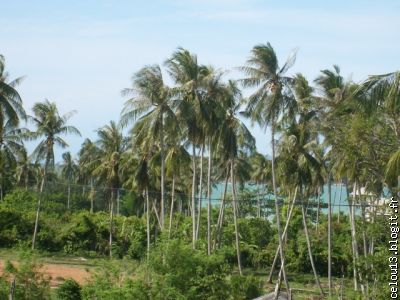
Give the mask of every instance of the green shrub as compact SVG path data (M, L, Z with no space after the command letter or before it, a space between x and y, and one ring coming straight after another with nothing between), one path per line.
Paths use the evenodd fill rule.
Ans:
M261 283L260 279L258 279L252 276L246 276L232 275L230 279L230 289L233 299L241 300L244 299L253 299L261 295L262 291L261 290Z
M62 283L57 289L56 294L58 299L63 300L78 300L82 299L81 294L81 289L80 285L74 280L72 279L68 279Z
M28 254L22 259L17 267L10 263L11 262L6 262L4 273L4 278L9 282L15 278L16 285L15 290L15 299L24 300L45 300L50 299L50 291L49 278L45 276L39 271L40 265L36 263L34 258Z

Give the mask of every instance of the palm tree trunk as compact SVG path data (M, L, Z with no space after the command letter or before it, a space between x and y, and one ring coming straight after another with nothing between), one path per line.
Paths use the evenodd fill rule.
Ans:
M164 125L163 114L161 114L160 142L160 146L161 166L161 209L160 207L161 213L160 211L161 230L165 229L164 228L164 224L165 212L164 208L165 198L165 169L164 138Z
M70 188L70 184L68 184L68 190L67 194L68 192L67 199L67 208L69 211L70 207L70 196L71 192Z
M202 185L203 181L203 168L204 148L204 144L202 144L201 148L200 167L199 182L198 201L198 212L196 230L196 240L198 239L199 235L200 221L201 217L202 205L202 196L203 189Z
M284 249L282 240L280 218L280 212L278 200L277 195L276 178L275 169L275 142L274 138L275 130L275 125L273 120L272 122L271 133L272 155L272 171L273 189L275 202L276 220L278 235L278 241L280 250L280 255L282 267L282 271L283 277L287 291L290 295L290 289L285 270L285 260ZM279 291L280 287L278 283L275 289L275 299L277 299L279 295Z
M234 172L234 162L235 161L231 160L231 174L232 192L233 212L234 219L235 235L236 249L238 265L239 274L242 275L242 270L240 254L240 247L239 236L237 218L237 205L236 190Z
M304 229L307 245L309 256L310 261L314 275L316 283L320 291L321 296L324 296L324 293L322 288L320 282L316 269L313 258L311 244L308 231L306 219L306 216L304 208L304 204L302 204L301 208L302 212L302 216Z
M284 240L287 235L287 232L289 225L296 200L297 192L297 186L296 186L293 198L289 211L288 217L285 225L284 230L282 234L282 240ZM272 278L273 274L276 264L280 251L279 252L280 249L279 245L278 245L270 271L267 282L272 283Z
M340 217L341 209L342 193L342 188L343 186L341 181L340 183L339 199L338 215L337 222L338 223L340 223Z
M117 200L116 202L117 206L117 210L116 212L118 216L120 213L120 191L118 187L117 192Z
M174 206L175 198L175 175L174 173L172 180L172 189L171 200L170 211L169 228L168 235L168 239L170 239L172 227L173 215Z
M356 237L355 216L354 205L356 197L356 183L354 183L353 194L353 201L351 200L350 199L348 194L349 208L349 215L351 230L352 245L353 259L353 268L354 290L357 291L358 289L358 272L356 262L357 264L358 256L358 247Z
M259 184L260 186L259 182L256 182L257 190L257 217L260 218L261 218L261 201L260 197Z
M191 206L192 220L192 246L194 250L196 247L196 216L195 205L196 185L196 163L195 146L193 143L192 148L192 167L193 171L192 186L192 202Z
M146 224L147 242L147 259L149 259L150 247L150 205L149 200L148 189L147 187L145 191L146 203Z
M218 246L218 248L220 248L222 233L222 228L224 216L225 204L227 190L227 186L229 178L229 167L228 167L226 176L224 190L222 199L220 207L218 221L217 220L216 239L215 244L219 245Z
M211 138L209 138L209 143L208 147L209 151L208 164L207 185L207 249L208 255L211 255L211 178L212 158L212 147Z
M34 230L32 241L32 250L36 249L35 248L35 244L37 235L39 219L41 206L42 196L44 188L46 176L46 171L44 171L44 172L40 188L40 191L38 197L37 209L35 221Z
M331 218L332 218L331 197L331 175L329 171L328 180L328 282L329 296L331 296L332 290L332 280L331 276L332 258L332 247L331 242L332 222Z
M112 251L113 233L113 227L114 209L114 194L115 192L113 187L111 190L110 209L110 215L109 234L109 255L111 259L112 257Z
M361 189L359 185L358 190L360 198L361 212L362 223L363 225L361 231L362 229L363 247L364 257L367 258L368 254L367 238L365 230L366 226L365 207L365 203L361 198ZM369 298L369 283L367 279L369 274L365 273L366 281L365 279L366 284L365 289L365 295L368 300ZM367 271L368 269L368 263L366 258L365 263L365 267Z
M157 210L155 202L153 201L152 203L152 207L155 213L156 218L159 226L161 229L161 222L160 217Z
M92 214L94 210L94 200L95 192L93 184L93 180L91 177L91 185L90 200L90 213Z
M318 191L318 198L317 202L318 201L317 207L316 224L316 231L318 235L319 218L320 214L320 210L321 194L321 189L319 186Z

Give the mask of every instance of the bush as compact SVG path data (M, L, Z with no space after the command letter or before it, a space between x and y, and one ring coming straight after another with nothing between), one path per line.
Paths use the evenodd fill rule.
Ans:
M79 284L74 280L73 279L69 279L65 281L57 288L56 294L58 299L63 300L79 300L82 298L81 295L81 288Z
M234 299L253 299L261 295L261 281L253 276L246 276L232 275L230 281L231 293Z
M45 300L50 299L50 286L49 284L50 280L41 273L39 271L40 265L36 263L31 255L25 255L17 268L12 264L8 261L5 266L4 277L9 283L15 278L16 285L15 290L15 299L24 300Z

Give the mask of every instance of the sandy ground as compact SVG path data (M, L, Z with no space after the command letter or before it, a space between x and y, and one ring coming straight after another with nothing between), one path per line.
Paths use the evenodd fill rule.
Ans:
M71 278L81 284L85 283L90 277L90 273L86 270L85 266L79 265L60 264L44 263L42 269L41 267L41 271L47 276L51 276L51 281L50 283L52 287L54 287L60 284L65 280ZM4 266L4 261L0 259L0 275L2 274ZM15 264L15 262L12 263Z

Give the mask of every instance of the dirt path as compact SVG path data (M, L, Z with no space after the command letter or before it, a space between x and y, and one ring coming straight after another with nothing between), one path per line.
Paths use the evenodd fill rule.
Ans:
M57 286L67 279L71 278L83 285L91 276L86 267L82 265L59 264L53 263L42 263L41 271L46 275L50 276L51 280L50 285L53 287ZM3 272L4 266L4 261L0 259L0 276ZM11 262L14 264L16 262Z

